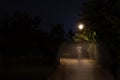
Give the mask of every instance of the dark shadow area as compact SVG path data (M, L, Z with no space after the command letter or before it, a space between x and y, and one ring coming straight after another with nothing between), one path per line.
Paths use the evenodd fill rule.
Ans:
M92 72L97 80L100 77L104 71L109 72L111 77L114 77L115 80L120 80L120 41L120 0L78 0L74 1L70 0L66 1L62 0L58 1L54 0L19 0L18 2L14 0L12 1L7 0L3 0L3 4L0 2L1 11L0 16L0 72L1 78L8 79L15 79L22 80L20 79L44 80L48 80L55 71L62 65L61 60L62 58L66 58L66 63L61 70L68 70L68 72L61 71L62 75L64 79L66 72L67 74L67 79L73 79L77 75L78 79L81 79L79 74L86 73L88 68L88 72L92 70L91 67L95 67L96 68ZM96 67L91 63L95 63L101 66L101 68ZM96 74L97 70L101 73ZM80 10L77 8L80 4ZM55 74L55 78L57 79L56 73ZM88 59L85 62L84 59ZM43 20L46 19L46 22ZM1 6L3 6L3 10ZM81 63L79 63L81 59ZM84 69L84 71L81 70ZM71 76L74 75L74 77ZM79 16L78 14L79 11ZM104 72L103 75L104 77ZM69 76L70 73L70 78Z
M1 65L0 67L2 71L1 72L2 76L7 79L19 79L21 80L23 78L28 79L32 79L47 80L49 76L56 68L60 63L60 61L59 56L57 52L60 45L63 41L65 41L63 26L62 24L51 25L51 29L50 33L41 31L37 29L40 23L41 23L41 19L39 17L33 16L25 12L23 13L18 12L20 13L16 13L10 16L1 16L0 19L0 65Z

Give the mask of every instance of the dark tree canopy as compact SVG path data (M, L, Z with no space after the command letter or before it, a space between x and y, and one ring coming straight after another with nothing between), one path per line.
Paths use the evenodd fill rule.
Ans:
M73 36L74 38L75 34L73 31L73 30L69 29L69 30L66 36L69 40L74 41L74 40Z
M86 23L92 30L96 31L97 37L100 40L106 41L106 43L111 44L113 41L113 39L117 41L118 41L120 33L120 26L119 28L120 24L119 22L120 18L120 5L119 7L120 2L119 0L115 1L116 0L90 0L90 1L86 3L84 9L83 7L83 12L81 16L82 16L82 20L86 22Z
M85 22L90 29L96 32L96 39L98 43L102 43L107 46L107 49L108 47L110 53L108 54L112 56L112 58L111 56L113 62L112 66L112 70L115 77L116 79L117 73L117 66L119 62L118 62L120 58L120 54L118 53L120 53L119 49L120 45L119 46L120 40L120 21L119 23L120 19L120 0L89 0L89 1L85 3L82 14L81 13L82 18L81 20Z
M52 38L56 39L56 41L61 43L62 42L65 40L65 33L63 27L63 25L59 24L55 24L57 25L51 25L51 29L50 33L51 37L54 37Z
M23 54L28 54L30 52L30 48L32 48L32 42L35 30L39 24L39 19L40 21L39 17L32 16L26 13L15 13L14 15L10 16L6 16L0 17L0 34L1 32L0 36L4 42L2 43L0 44L2 44L1 47L5 49L2 50L4 50L3 52L4 54L2 55L11 56L9 55L13 56L13 55L15 56Z
M5 16L0 17L0 47L1 55L3 60L3 64L12 63L19 64L20 61L22 61L22 57L25 57L25 61L28 60L30 60L32 64L33 59L32 61L31 58L33 58L33 56L38 56L37 61L35 62L39 62L41 64L57 64L59 63L57 56L57 50L60 45L60 43L64 41L64 33L63 26L59 24L52 26L51 35L48 34L48 32L41 32L42 30L41 31L36 28L40 27L39 28L42 26L38 24L41 23L41 19L37 16L33 16L27 13L22 13L18 12L13 15ZM29 56L30 59L28 59ZM23 63L25 62L20 62Z

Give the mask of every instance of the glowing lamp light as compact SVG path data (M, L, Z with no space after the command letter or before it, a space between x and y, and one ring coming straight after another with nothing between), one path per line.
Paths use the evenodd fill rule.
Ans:
M85 27L83 26L85 25L81 24L77 27L81 30Z

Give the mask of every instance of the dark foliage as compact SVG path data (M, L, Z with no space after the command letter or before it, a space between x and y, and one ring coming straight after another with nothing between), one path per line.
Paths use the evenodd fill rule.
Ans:
M58 60L57 59L57 49L58 49L60 44L64 41L64 33L63 26L59 24L52 27L51 29L51 33L50 35L46 32L41 32L38 30L37 29L41 20L39 17L33 16L26 13L15 13L14 15L10 16L4 16L0 17L0 48L1 54L3 58L3 63L6 64L10 63L11 64L27 63L31 62L32 63L36 63L36 62L40 63L40 64L45 62L45 64L56 64Z
M120 57L119 53L120 51L119 50L120 32L120 26L119 28L120 24L119 22L120 18L120 1L118 0L91 0L86 3L85 4L84 9L83 7L82 19L85 23L86 21L87 26L89 26L92 30L96 32L96 39L98 43L102 43L105 44L108 48L111 56L112 62L113 60L111 67L112 71L115 71L112 73L116 76L115 77L117 76L117 72L116 68L117 68L119 61L118 63L119 58L120 60L119 55Z
M66 37L69 39L67 40L74 41L74 38L72 38L76 35L75 34L70 28L69 30Z

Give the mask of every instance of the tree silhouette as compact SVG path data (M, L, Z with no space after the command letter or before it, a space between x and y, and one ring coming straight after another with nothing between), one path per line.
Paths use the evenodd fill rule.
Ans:
M65 41L65 33L63 27L63 25L59 24L55 24L57 25L51 25L50 38L51 38L54 50L52 57L53 56L52 58L54 62L55 60L55 64L59 64L59 58L58 51L59 47L61 44L61 43Z
M82 13L83 18L82 18L93 31L96 31L96 36L97 34L96 38L98 43L102 43L106 45L110 52L109 56L110 54L112 57L113 64L111 65L114 66L114 70L113 71L115 72L113 72L115 76L117 76L116 71L115 73L117 66L116 67L117 63L117 59L118 61L120 58L118 57L112 56L113 55L119 56L119 51L120 53L119 48L120 46L118 45L120 40L119 36L120 34L120 26L119 28L120 24L119 22L120 18L120 1L118 0L114 1L116 0L92 0L88 1L85 5L83 9L83 15Z
M72 41L74 41L73 37L74 37L75 34L70 28L67 34L67 38Z
M65 39L64 35L65 36L64 28L63 30L63 25L59 24L56 25L51 25L51 27L50 36L55 39L58 44L64 41Z
M9 58L14 58L24 55L30 54L31 51L30 51L32 47L32 43L35 30L37 27L39 23L39 18L37 17L32 16L26 13L15 13L14 15L10 16L5 16L0 18L0 22L1 28L0 26L1 30L0 28L1 32L1 36L0 37L2 38L4 42L3 45L1 42L1 47L2 49L3 47L2 54L5 59L3 60L9 60Z

